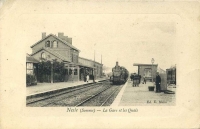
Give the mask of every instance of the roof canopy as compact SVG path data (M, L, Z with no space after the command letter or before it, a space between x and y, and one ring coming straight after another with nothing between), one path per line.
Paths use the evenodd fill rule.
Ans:
M26 57L26 62L33 63L39 63L39 61L35 59L35 58L28 55Z
M152 66L152 64L146 64L134 63L133 66ZM158 64L153 64L153 66L158 66Z

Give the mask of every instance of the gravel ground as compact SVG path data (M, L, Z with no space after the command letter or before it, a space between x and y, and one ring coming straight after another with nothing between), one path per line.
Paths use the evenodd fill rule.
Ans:
M98 87L92 88L88 90L87 90L84 92L82 92L73 96L66 98L65 98L60 101L53 101L55 102L49 105L46 105L49 107L60 106L58 107L63 106L75 106L86 99L87 98L102 90L106 88L105 86L100 86Z
M68 90L53 94L42 96L44 97L39 97L28 99L27 102L29 102L33 101L47 97L52 96L52 98L47 99L27 105L27 106L32 107L53 107L72 106L76 106L76 105L93 96L99 92L109 87L111 87L110 88L104 91L90 100L83 104L80 105L83 106L101 106L101 105L104 101L104 105L102 106L110 106L116 97L123 85L110 85L112 84L108 81L100 83L99 83L90 87L85 87L84 85L85 88L79 90L73 91L71 90L78 89L76 88L68 89ZM105 102L105 101L106 99L108 100ZM57 95L59 95L58 96L54 96ZM62 94L60 95L57 94ZM79 88L81 87L77 87ZM108 99L107 98L110 97Z
M112 104L113 101L110 100L114 100L113 98L114 94L109 98L108 98L111 94L117 90L118 92L120 88L121 89L122 86L116 86L112 85L110 88L96 96L83 104L80 106L101 106L103 102L104 103L107 99L107 103L105 104L109 105Z
M103 106L110 106L113 102L122 88L123 86L124 85L120 86L119 86L118 90L113 94Z

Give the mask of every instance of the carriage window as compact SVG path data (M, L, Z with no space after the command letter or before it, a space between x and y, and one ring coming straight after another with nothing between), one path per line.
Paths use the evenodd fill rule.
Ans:
M45 45L46 47L50 47L50 41L47 41Z

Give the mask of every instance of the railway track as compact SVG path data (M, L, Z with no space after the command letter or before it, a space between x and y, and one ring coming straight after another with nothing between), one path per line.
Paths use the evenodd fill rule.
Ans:
M80 93L78 92L83 92L89 89L89 88L93 88L97 87L103 83L96 83L94 84L89 85L78 87L76 87L72 89L67 89L64 91L62 91L58 93L47 95L41 96L43 97L39 97L28 99L27 100L26 105L29 106L35 105L42 106L47 105L45 101L47 101L47 100L55 98L69 93L71 94L75 93L73 94L77 94L77 92Z
M110 86L106 88L91 96L87 98L83 101L76 105L76 107L79 106L109 106L111 104L122 87L122 85L120 86Z
M75 103L79 102L79 100L81 100L83 96L88 94L88 92L95 92L105 87L102 85L98 85L96 86L91 87L88 89L80 90L76 93L69 93L66 95L62 97L59 97L59 99L55 99L52 101L51 99L51 102L49 102L46 104L41 107L49 106L48 107L54 106L52 107L57 106L75 106Z
M34 107L53 107L72 106L109 106L114 100L122 86L123 85L120 86L110 85L110 82L106 81L104 82L98 83L84 86L78 87L64 91L54 94L28 100L27 105L27 106Z

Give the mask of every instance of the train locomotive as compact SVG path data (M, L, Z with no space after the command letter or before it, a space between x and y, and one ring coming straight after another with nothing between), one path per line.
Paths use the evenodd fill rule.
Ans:
M112 68L112 75L110 79L110 81L114 84L123 84L127 81L129 73L127 69L125 67L121 66L118 65L118 62L116 62L116 66Z

